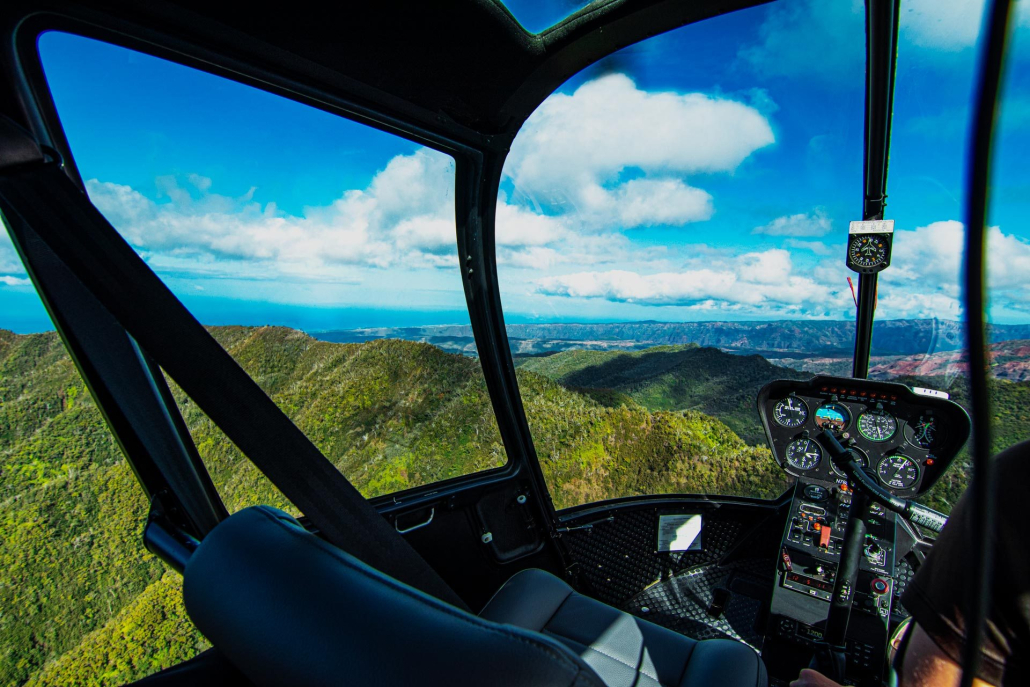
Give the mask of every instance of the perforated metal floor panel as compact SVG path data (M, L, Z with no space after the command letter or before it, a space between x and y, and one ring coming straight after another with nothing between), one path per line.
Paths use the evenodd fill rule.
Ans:
M578 584L584 593L640 617L695 639L730 638L747 643L757 650L761 649L763 633L759 627L767 605L775 572L775 558L742 558L720 566L720 562L755 524L730 513L705 513L701 550L656 553L658 517L665 509L657 508L617 512L612 519L582 520L589 526L570 529L563 539L576 565ZM722 613L714 618L709 612L717 588L728 592Z
M774 560L741 560L730 566L703 565L693 568L651 586L626 603L623 608L628 612L696 639L729 638L744 642L757 650L762 648L762 633L759 628L760 616L767 600L760 597L760 590L767 589L774 574ZM728 594L724 609L717 618L709 613L716 589L724 589Z

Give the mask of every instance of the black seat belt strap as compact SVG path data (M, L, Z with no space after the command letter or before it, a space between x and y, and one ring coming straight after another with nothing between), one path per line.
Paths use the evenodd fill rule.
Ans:
M19 241L41 240L230 439L321 531L326 539L382 572L463 609L467 607L446 583L340 473L188 311L55 163L24 165L0 175L0 208Z

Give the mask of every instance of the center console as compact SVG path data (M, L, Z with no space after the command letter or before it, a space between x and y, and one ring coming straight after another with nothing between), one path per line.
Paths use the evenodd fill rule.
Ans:
M814 482L798 481L790 507L790 515L782 536L776 584L772 596L766 650L774 652L777 642L790 645L792 655L798 655L798 645L807 646L822 639L843 543L843 535L850 513L851 495L845 483L830 486ZM851 593L853 605L847 636L849 674L856 684L879 684L891 620L898 521L900 517L873 504L867 522L868 529L856 584Z

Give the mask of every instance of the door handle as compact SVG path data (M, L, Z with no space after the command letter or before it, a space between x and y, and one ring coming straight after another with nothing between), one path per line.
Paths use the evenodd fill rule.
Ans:
M422 522L402 529L399 524L399 517L394 521L395 529L399 534L405 534L422 528L429 525L432 522L435 515L435 506L430 511L428 518Z

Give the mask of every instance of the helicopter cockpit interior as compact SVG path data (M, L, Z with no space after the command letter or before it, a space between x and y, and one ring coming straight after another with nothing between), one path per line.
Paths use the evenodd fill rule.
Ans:
M911 617L901 600L967 486L977 506L989 501L988 456L1026 439L1030 413L1030 229L1024 227L1030 55L1019 41L1030 21L1000 0L694 0L460 0L239 8L190 0L81 2L13 0L0 8L0 465L0 685L337 685L788 686L808 666L857 687L897 684L891 651ZM985 536L968 584L984 590L991 544Z

